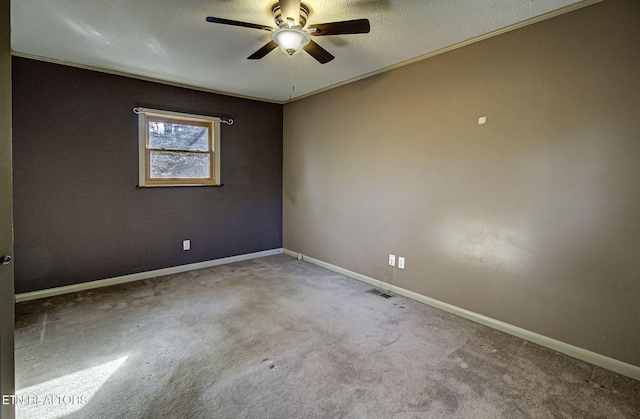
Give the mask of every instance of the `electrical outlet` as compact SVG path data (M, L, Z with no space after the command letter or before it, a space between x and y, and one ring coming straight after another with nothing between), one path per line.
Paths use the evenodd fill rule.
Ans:
M190 250L190 240L183 240L183 250L187 251Z
M405 268L405 258L403 257L399 257L398 260L398 268L403 269Z
M389 265L391 266L395 266L395 255L391 254L389 254Z

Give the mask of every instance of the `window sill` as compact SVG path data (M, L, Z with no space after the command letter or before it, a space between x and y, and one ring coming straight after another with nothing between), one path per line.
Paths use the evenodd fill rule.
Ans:
M136 185L136 189L157 188L162 188L185 187L221 187L225 185L223 184L157 184L155 185L143 185L145 186Z

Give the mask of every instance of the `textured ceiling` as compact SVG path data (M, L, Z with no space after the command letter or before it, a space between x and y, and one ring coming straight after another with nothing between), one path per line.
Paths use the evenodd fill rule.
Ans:
M277 48L261 60L246 60L248 56L270 40L270 33L261 30L206 23L206 15L273 26L270 10L275 1L259 0L135 0L86 1L70 0L11 0L12 49L17 53L57 60L238 95L280 102L312 93L495 31L564 8L571 8L595 2L591 0L377 0L310 0L305 2L311 9L308 24L347 20L366 17L371 21L371 32L367 34L315 37L315 41L337 57L323 66L305 53L290 57Z

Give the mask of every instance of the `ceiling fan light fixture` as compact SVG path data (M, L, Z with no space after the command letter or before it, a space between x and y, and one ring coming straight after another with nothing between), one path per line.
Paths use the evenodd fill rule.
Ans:
M315 36L362 34L370 32L370 24L367 18L315 24L304 30L309 14L309 8L298 0L278 0L272 7L272 12L277 28L251 23L210 16L206 17L207 22L226 25L250 28L271 32L271 40L246 59L256 60L264 57L278 46L289 55L294 55L303 50L321 64L325 64L336 58L315 42L311 41L311 35Z
M310 41L310 36L304 31L298 28L283 27L277 30L272 33L272 38L278 45L281 49L289 55L293 55L299 53Z

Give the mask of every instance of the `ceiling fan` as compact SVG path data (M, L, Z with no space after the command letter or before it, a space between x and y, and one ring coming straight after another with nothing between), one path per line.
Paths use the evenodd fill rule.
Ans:
M265 30L271 32L272 40L247 58L250 59L261 59L278 46L285 52L290 55L298 54L303 49L320 63L324 64L334 59L334 56L312 40L310 36L321 36L369 33L370 27L368 19L360 19L327 23L313 24L304 29L309 13L309 8L298 0L281 0L272 6L272 12L277 28L256 24L214 17L210 16L206 18L207 22Z

